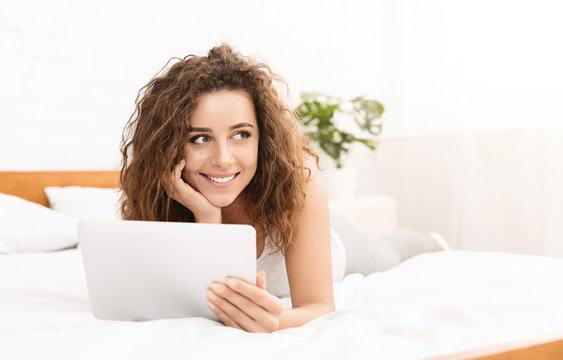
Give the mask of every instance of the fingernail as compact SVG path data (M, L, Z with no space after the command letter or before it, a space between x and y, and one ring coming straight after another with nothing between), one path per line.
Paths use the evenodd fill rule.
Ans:
M235 279L231 278L227 278L226 283L228 285L231 287L235 287L237 285L237 281Z
M223 288L221 284L215 283L213 285L212 283L211 289L216 292L220 294L221 293L223 292Z

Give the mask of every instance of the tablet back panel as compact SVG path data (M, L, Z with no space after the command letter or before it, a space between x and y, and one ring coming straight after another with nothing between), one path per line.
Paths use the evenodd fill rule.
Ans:
M207 224L167 222L129 221L98 221L82 220L78 226L80 245L93 313L98 319L135 321L202 316L210 319L219 320L207 306L206 292L213 281L224 282L227 276L234 276L254 284L256 279L256 230L248 225Z

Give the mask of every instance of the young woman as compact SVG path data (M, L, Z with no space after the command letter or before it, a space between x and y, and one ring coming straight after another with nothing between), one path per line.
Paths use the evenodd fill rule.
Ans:
M125 130L122 145L123 161L121 175L123 220L204 222L211 223L247 224L256 228L258 269L256 285L233 278L226 279L225 283L213 283L207 294L211 310L228 326L251 332L268 332L300 325L335 310L332 281L339 280L348 271L370 272L384 269L420 252L438 250L435 240L414 234L400 234L399 239L361 239L362 235L338 218L330 219L327 200L319 175L318 159L309 145L309 141L300 131L293 113L281 100L275 85L284 82L265 65L244 57L225 44L210 50L207 56L188 56L178 61L168 70L152 79L138 94L136 108ZM279 297L291 295L292 309L284 309ZM365 251L369 247L372 254L366 259ZM342 234L347 234L348 240L343 242Z

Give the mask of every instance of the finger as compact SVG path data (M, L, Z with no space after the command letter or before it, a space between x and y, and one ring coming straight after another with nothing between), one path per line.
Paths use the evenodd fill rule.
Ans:
M211 302L207 302L209 307L218 318L222 321L225 326L227 326L243 330L239 325L235 322L223 311Z
M210 302L222 311L228 317L227 321L231 321L235 323L240 327L247 331L254 332L259 332L265 330L256 320L251 317L244 311L240 308L231 303L229 299L223 297L223 295L217 294L210 290L207 295Z
M228 302L233 305L242 310L250 317L254 320L257 320L263 317L267 312L266 310L257 304L253 303L251 300L240 294L234 291L227 286L223 284L219 283L214 283L211 287L209 296L211 296L209 300L218 300L213 302L217 305L217 301L221 306L223 300ZM219 299L212 299L214 295Z
M181 174L183 169L185 165L185 161L183 158L174 168L170 175L171 177L172 183L175 189L177 181L181 178Z
M182 159L179 163L175 165L170 173L164 175L162 178L165 189L169 197L176 199L175 197L177 188L177 183L181 176L182 171L185 166L185 159Z
M183 169L185 166L185 159L182 159L174 168L174 174L176 179L180 178L181 177L181 173Z
M279 315L284 310L280 299L261 288L240 279L229 277L226 282L228 288L246 298L251 302L263 308L269 313L276 315Z
M264 271L259 271L257 274L257 287L261 288L262 289L266 289L266 275Z
M272 332L279 329L279 318L283 310L282 302L276 297L268 294L266 290L260 289L252 284L249 284L254 291L264 292L266 295L271 296L273 303L262 306L249 299L245 294L241 294L229 288L224 291L225 296L228 300L230 302L238 308L243 309L245 313L255 320L258 326L259 330L253 330L251 331ZM236 281L243 283L242 279L228 278L227 282L235 288L240 287L235 284Z

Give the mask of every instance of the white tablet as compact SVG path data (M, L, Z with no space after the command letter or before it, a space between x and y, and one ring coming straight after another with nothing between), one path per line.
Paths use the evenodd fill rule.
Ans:
M212 224L167 222L83 220L78 225L78 234L93 314L97 319L136 321L200 316L219 321L207 305L206 291L214 281L224 282L227 276L233 276L254 284L256 280L256 230L250 225Z

